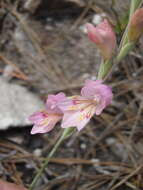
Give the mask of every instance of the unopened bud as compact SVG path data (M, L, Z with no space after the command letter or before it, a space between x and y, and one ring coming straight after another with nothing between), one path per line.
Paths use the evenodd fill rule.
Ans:
M88 35L90 40L95 43L100 50L105 60L110 60L112 57L116 47L116 37L114 32L111 26L107 20L105 18L105 20L96 26L96 27L89 23L87 24L86 25L88 31Z
M131 21L129 25L128 37L129 41L135 42L136 41L139 39L143 32L143 8L140 8L139 10L138 8L132 16Z

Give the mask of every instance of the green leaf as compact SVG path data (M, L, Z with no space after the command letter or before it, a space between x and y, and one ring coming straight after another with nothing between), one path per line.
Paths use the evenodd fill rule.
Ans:
M133 48L134 47L134 43L132 42L128 42L130 43L125 44L121 49L116 59L116 62L120 62Z

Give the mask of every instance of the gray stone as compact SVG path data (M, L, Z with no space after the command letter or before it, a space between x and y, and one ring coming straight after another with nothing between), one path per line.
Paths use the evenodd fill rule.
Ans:
M26 126L31 124L28 118L32 113L44 107L44 106L41 100L33 94L31 93L25 88L16 84L14 84L10 83L3 78L1 76L0 81L0 95L1 93L0 102L0 130L8 129L10 127L15 127L15 126L19 127Z

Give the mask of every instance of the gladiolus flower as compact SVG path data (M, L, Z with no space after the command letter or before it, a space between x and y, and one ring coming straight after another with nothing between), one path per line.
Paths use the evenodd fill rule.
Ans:
M143 8L139 8L141 9L137 9L133 15L132 15L130 24L129 25L129 31L128 33L129 41L133 41L133 42L137 41L142 34L143 32Z
M66 97L64 93L59 93L56 95L49 95L46 104L46 109L38 112L36 112L29 117L29 120L33 122L34 125L31 131L31 134L41 133L45 133L51 131L53 129L57 122L61 120L63 116L63 114L59 107L58 108L58 103L66 99Z
M80 131L89 121L94 114L99 115L100 115L104 108L105 110L106 106L110 104L113 96L112 91L110 87L104 84L103 85L101 80L91 81L93 80L87 80L84 87L81 90L81 96L76 96L70 97L59 103L59 107L60 107L64 114L62 123L62 127L64 128L73 127L75 126Z
M99 24L95 27L95 26L89 23L86 24L86 27L88 32L88 36L91 41L95 43L100 50L105 60L110 60L112 57L116 47L116 37L114 31L113 31L111 26L107 20L105 18L104 21Z

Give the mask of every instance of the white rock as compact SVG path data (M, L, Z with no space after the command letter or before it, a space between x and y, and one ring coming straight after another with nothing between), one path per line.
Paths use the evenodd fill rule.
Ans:
M96 25L97 25L102 22L102 18L100 14L97 14L93 16L92 23Z
M108 138L107 137L106 142L110 147L110 148L114 154L120 158L125 159L128 157L128 153L127 153L125 145L121 143L116 139L111 137L112 138Z
M97 25L101 23L106 16L106 14L104 13L100 13L102 14L95 14L92 19L92 23L95 25Z
M79 30L85 34L87 34L87 30L86 26L87 22L86 24L80 26L79 29Z
M15 126L20 127L25 126L31 124L28 118L32 113L44 107L44 106L41 100L37 97L31 93L27 91L27 89L23 87L16 84L9 83L1 77L0 80L0 125L0 130L8 129L9 127L13 127Z
M86 147L86 144L82 143L80 146L81 149L86 149L87 145Z
M42 149L38 148L36 149L35 149L33 153L35 156L40 157L42 154Z
M100 165L100 160L95 158L91 159L91 161L95 164L97 165L95 166Z
M4 69L3 76L6 80L9 79L7 80L11 79L11 75L14 70L14 67L11 65L6 65Z
M109 145L114 145L116 143L116 139L111 137L106 139L106 143Z

